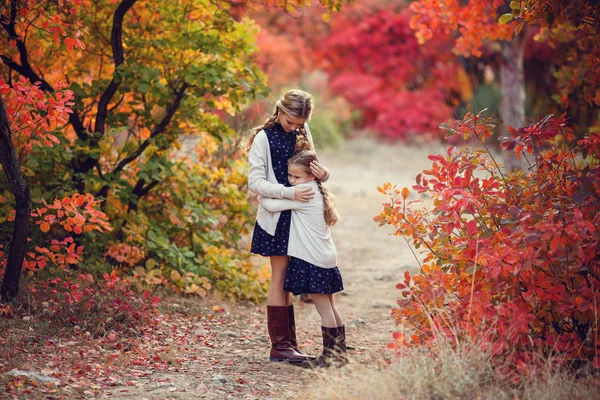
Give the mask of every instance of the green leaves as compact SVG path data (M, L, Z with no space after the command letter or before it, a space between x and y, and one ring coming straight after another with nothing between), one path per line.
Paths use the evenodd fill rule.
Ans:
M505 24L511 21L515 18L516 18L520 17L522 12L521 9L521 5L520 1L511 1L510 3L511 13L507 13L502 15L499 19L498 22L501 24ZM517 35L520 31L522 29L522 25L519 31L519 32L516 32Z
M498 22L501 24L505 24L513 20L513 15L509 13L505 14L504 14L499 18Z

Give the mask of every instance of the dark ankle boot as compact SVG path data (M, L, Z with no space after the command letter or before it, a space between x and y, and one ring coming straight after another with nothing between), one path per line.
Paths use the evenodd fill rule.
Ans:
M308 355L306 355L300 351L298 345L296 335L295 318L293 305L288 305L288 319L290 335L290 341L293 349L297 351L298 353L303 355L307 357L310 362L316 360L316 357Z
M267 306L267 311L268 329L271 342L270 360L276 362L286 362L296 364L301 364L310 361L308 357L296 351L292 346L290 336L288 306Z
M315 361L311 365L315 367L327 367L331 366L334 358L334 349L336 344L337 332L337 328L321 327L322 333L323 347L323 351L321 356Z
M347 352L345 326L343 325L337 328L336 354L336 360L343 365L347 364L349 362Z

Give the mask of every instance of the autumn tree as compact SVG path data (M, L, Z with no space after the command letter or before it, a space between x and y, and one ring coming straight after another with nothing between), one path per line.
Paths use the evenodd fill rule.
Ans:
M113 1L63 3L15 0L2 10L2 29L10 39L0 44L1 74L11 91L22 79L48 97L73 96L72 103L63 109L67 120L52 126L56 146L50 147L45 141L15 141L21 167L30 184L34 207L54 198L68 198L77 193L99 198L113 228L113 235L77 234L76 240L88 249L87 268L109 262L127 269L144 264L153 275L146 280L153 284L172 281L195 292L210 278L228 280L228 272L252 268L247 260L231 260L240 255L230 250L247 227L248 203L240 200L243 191L241 155L228 145L227 137L236 134L218 117L218 113L234 113L245 103L266 93L264 75L251 60L257 28L251 19L235 14L230 3L198 0L170 3L129 0ZM179 140L182 135L197 137L206 146L191 157L184 157ZM62 238L72 234L73 224L54 225L50 233ZM4 192L6 201L0 211L1 220L10 220L12 194ZM49 240L41 232L32 232L35 242ZM43 116L45 104L42 99L33 104ZM304 1L277 3L303 7ZM215 265L226 266L227 271L210 271ZM224 234L213 234L216 226L222 226ZM247 271L244 276L254 280L256 275ZM324 2L333 8L342 2ZM243 282L239 288L252 286Z
M26 165L37 172L29 177L37 188L33 198L34 203L71 191L88 192L109 200L105 206L116 226L115 237L120 239L130 211L135 212L141 200L170 175L175 163L168 155L182 129L211 133L219 137L228 130L209 113L215 106L232 112L242 103L264 91L262 76L256 67L244 62L244 55L251 52L254 27L251 21L235 22L226 11L202 2L192 2L162 5L148 2L124 1L115 6L99 3L87 4L85 12L79 15L82 25L90 28L85 51L78 35L61 40L64 30L59 24L67 24L75 9L53 16L49 25L44 23L40 35L27 34L37 28L33 21L42 22L52 6L42 3L21 3L14 1L6 12L10 12L3 27L12 40L1 49L6 81L11 82L21 75L47 93L55 93L62 80L72 82L70 88L75 96L76 105L69 114L69 129L58 137L63 148L60 153L41 144L21 152ZM46 40L44 28L53 40Z
M15 218L0 296L4 302L15 298L18 292L21 271L25 256L31 207L31 199L29 187L22 174L15 142L23 149L31 149L32 143L42 143L49 146L58 141L51 133L57 122L62 122L68 109L64 103L70 99L59 92L55 97L44 95L38 86L26 83L24 77L13 84L8 84L0 77L0 161L15 199ZM51 9L48 15L44 15L41 22L42 27L40 31L48 32L57 44L63 39L70 43L74 42L81 44L79 40L72 37L77 32L72 32L62 20L63 15L75 14L82 2L77 0L63 3L64 7L55 7L51 4L13 0L0 10L0 25L5 36L5 43L12 48L17 48L21 51L23 44L17 33L17 22L31 18L30 11L48 4ZM27 63L27 54L22 52L21 59L23 64ZM2 55L3 62L9 61Z
M17 212L14 229L12 235L13 244L7 260L7 271L4 276L2 288L0 294L3 300L14 298L18 291L19 280L21 272L21 267L25 256L27 235L28 230L31 207L29 188L20 170L18 159L12 140L12 133L4 102L0 96L0 162L9 182L16 201L16 208Z
M386 137L407 139L413 134L428 136L437 135L439 121L447 119L453 110L468 93L468 81L455 55L445 50L452 44L448 34L439 34L424 46L420 46L409 26L410 14L406 9L389 6L378 10L368 9L364 11L368 14L347 12L334 17L331 22L331 32L322 42L319 48L333 90L347 99L364 113L363 123L364 127L380 132Z
M591 104L596 96L596 89L591 89L594 85L583 85L584 76L595 76L597 60L598 3L591 1L563 2L547 0L522 2L497 0L467 2L451 0L441 1L419 0L412 3L409 8L413 13L411 24L420 42L424 43L440 34L452 32L456 37L453 48L454 52L465 57L480 57L485 52L497 50L500 56L499 70L502 98L501 113L505 127L520 127L525 125L525 85L523 58L529 30L532 26L537 29L536 40L544 42L554 48L565 47L565 56L558 59L556 98L562 107L567 106L571 97L580 89L586 92L585 101ZM579 114L579 106L574 114Z
M539 1L527 1L517 4L511 2L511 14L502 16L504 21L513 20L518 23L517 28L528 25L535 25L541 27L537 40L548 44L553 49L566 51L557 66L558 70L555 74L558 82L556 89L557 93L555 99L561 107L566 108L576 95L581 92L584 102L600 108L600 45L598 45L598 36L600 32L600 4L596 1L576 1L566 2L550 0Z

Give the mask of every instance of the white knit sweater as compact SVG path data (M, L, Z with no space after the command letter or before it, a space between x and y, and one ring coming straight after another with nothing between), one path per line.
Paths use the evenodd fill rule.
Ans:
M337 252L329 228L325 223L323 197L318 188L317 182L313 180L307 183L297 185L294 187L307 186L313 189L315 196L309 202L304 202L285 199L278 199L259 197L260 204L267 212L278 213L284 210L292 210L291 217L291 224L288 248L288 255L298 258L322 268L333 268L337 266Z
M293 200L295 195L295 187L287 187L278 183L273 168L269 142L265 131L261 130L255 137L248 155L249 164L248 179L248 186L250 190L266 198L285 199ZM266 231L270 235L274 236L280 215L280 212L272 213L266 211L260 204L257 213L257 221L260 227ZM312 136L306 123L304 127L310 142L312 143Z

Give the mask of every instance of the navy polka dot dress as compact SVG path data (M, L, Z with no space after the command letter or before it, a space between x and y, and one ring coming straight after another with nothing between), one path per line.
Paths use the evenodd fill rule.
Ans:
M284 131L283 127L278 122L273 127L264 129L269 143L273 168L277 181L287 187L291 186L288 180L287 161L294 153L297 133L295 131L290 133ZM252 253L264 256L270 256L287 255L288 244L289 240L291 216L291 210L286 210L281 212L274 237L270 235L265 231L256 223L254 229L251 248Z
M332 294L344 290L342 279L338 267L330 268L323 268L294 257L290 257L288 266L284 282L284 290L295 295L302 294Z

